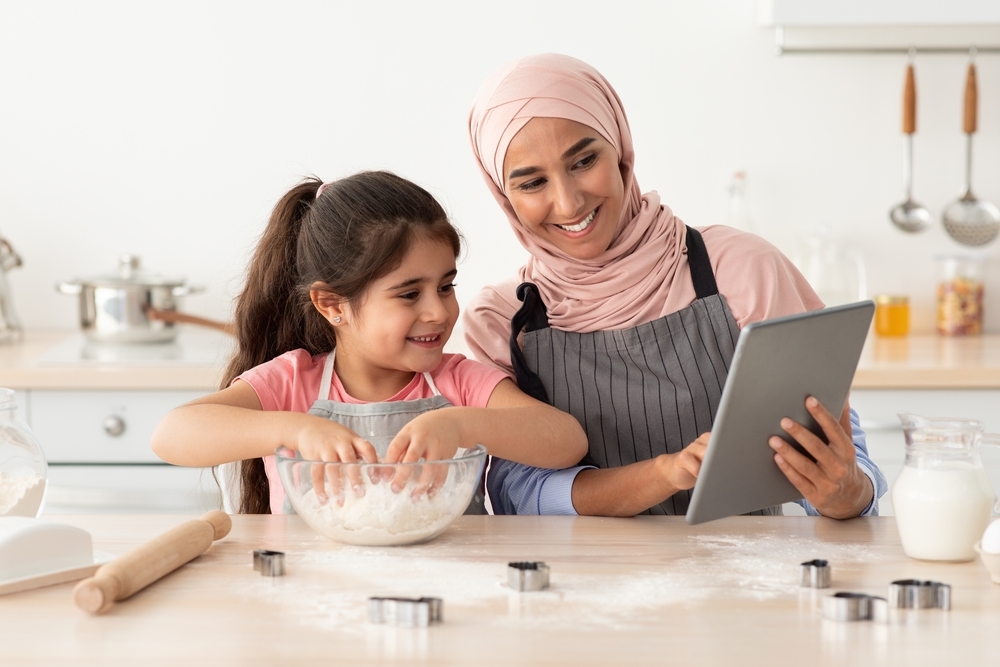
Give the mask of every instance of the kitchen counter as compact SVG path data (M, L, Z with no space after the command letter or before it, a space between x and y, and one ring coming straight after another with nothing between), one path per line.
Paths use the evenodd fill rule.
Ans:
M870 335L865 345L853 383L853 389L1000 389L1000 335L991 334L978 336L948 337L931 334L893 338Z
M735 517L693 527L676 517L603 518L591 517L461 517L442 536L422 546L381 548L338 545L316 534L296 516L239 516L231 533L196 560L99 616L89 616L71 604L72 583L0 597L0 664L121 665L233 664L246 665L312 664L559 665L684 664L697 665L847 665L1000 664L1000 586L992 584L981 562L943 564L909 560L902 552L892 517L839 521L801 517ZM841 589L885 596L890 582L907 577L951 584L953 609L909 611L889 623L828 621L820 613L821 598ZM97 549L120 554L188 518L180 516L47 516L91 531ZM433 596L443 598L443 623L422 629L375 625L366 622L366 599L372 596ZM515 560L543 560L551 567L551 588L541 592L517 593L505 587L506 563ZM831 561L832 589L817 590L798 587L799 563L818 557ZM252 570L250 551L259 547L286 551L286 576L269 579Z
M230 337L215 331L184 327L175 342L154 344L108 345L89 343L80 332L54 331L27 331L23 342L11 345L0 345L0 386L15 389L76 389L125 390L174 389L200 390L206 393L218 389L233 343Z
M187 389L211 391L217 390L233 341L221 334L187 328L179 335L177 347L194 347L198 353L186 360L127 359L122 361L81 360L71 361L52 356L53 349L83 340L78 332L28 332L24 342L16 345L0 345L0 386L17 389ZM867 340L853 384L853 389L895 389L1000 388L1000 334L964 337L944 337L936 335L915 335L899 338L881 338L873 335ZM140 346L126 346L126 348L168 351L170 346ZM91 346L97 357L106 348Z

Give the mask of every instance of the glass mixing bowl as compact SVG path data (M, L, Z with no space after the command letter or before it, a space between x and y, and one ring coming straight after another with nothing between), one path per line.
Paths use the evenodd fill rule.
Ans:
M36 517L41 513L45 496L47 472L47 463L41 448L28 426L17 417L14 390L0 387L0 516L17 516Z
M293 508L313 529L335 541L357 545L373 546L413 544L428 540L442 533L468 506L478 486L487 454L485 447L478 445L471 449L458 451L454 459L392 464L348 463L329 463L301 459L297 452L282 447L275 452L280 478ZM394 484L401 487L397 493L393 491Z

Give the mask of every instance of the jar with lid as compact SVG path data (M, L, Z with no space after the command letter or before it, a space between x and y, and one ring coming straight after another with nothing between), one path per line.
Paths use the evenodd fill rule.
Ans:
M977 335L982 334L985 272L985 258L980 256L962 255L937 257L939 276L937 287L937 331L944 335Z
M906 336L909 331L909 323L910 317L909 300L907 296L889 295L877 295L874 299L876 304L875 319L875 331L878 336Z
M0 516L17 516L36 517L41 513L46 489L47 464L40 446L28 426L17 417L14 390L0 387Z
M902 412L901 418L906 444L906 456L904 466L892 488L892 500L904 553L911 558L935 561L967 561L976 558L974 546L990 521L994 502L994 493L981 460L979 449L982 444L1000 445L1000 435L986 434L984 422L968 419L928 419Z

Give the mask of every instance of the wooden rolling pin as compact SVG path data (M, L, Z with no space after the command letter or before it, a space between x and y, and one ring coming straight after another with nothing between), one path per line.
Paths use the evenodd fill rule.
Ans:
M127 598L205 552L214 541L223 538L231 531L232 520L225 512L214 510L197 519L185 522L151 540L98 569L93 577L83 580L74 588L73 599L76 605L83 610L93 614L101 613L108 610L114 602Z

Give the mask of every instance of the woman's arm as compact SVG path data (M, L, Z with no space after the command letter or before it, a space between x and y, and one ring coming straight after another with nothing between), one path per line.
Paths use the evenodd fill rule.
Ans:
M280 446L300 451L305 459L329 461L354 461L359 457L375 463L376 457L372 446L348 429L334 422L303 413L276 411L263 411L255 390L246 382L239 380L227 388L174 409L159 424L152 435L151 448L160 458L169 463L187 466L212 466L234 461L271 455Z
M460 407L443 408L422 414L405 426L391 443L386 455L386 461L416 461L422 458L429 460L452 457L457 447L471 447L482 443L492 455L529 465L552 468L568 466L578 462L587 452L587 441L583 429L574 417L526 395L509 379L502 379L492 392L486 408Z

